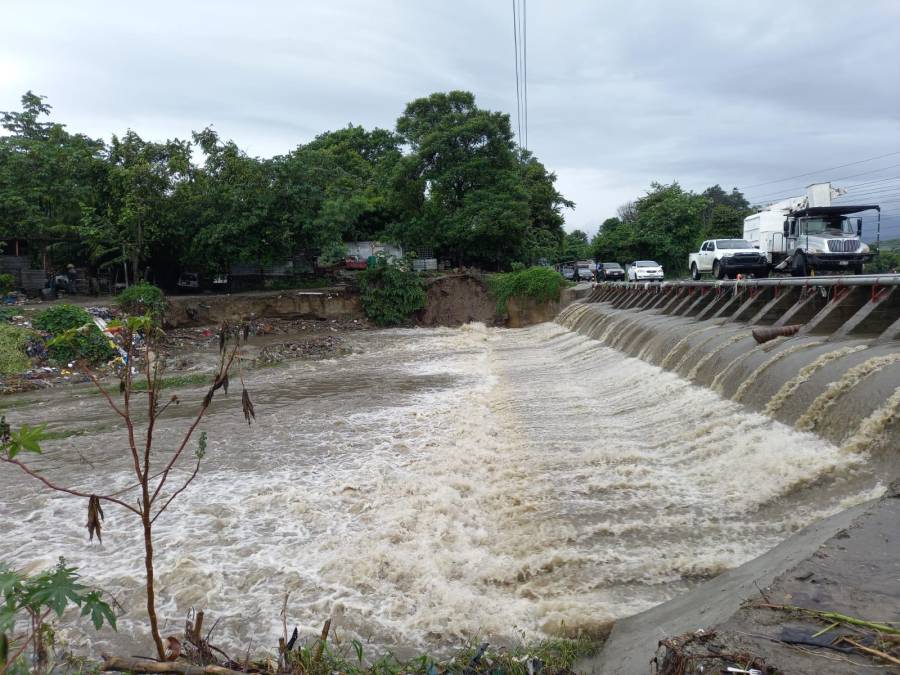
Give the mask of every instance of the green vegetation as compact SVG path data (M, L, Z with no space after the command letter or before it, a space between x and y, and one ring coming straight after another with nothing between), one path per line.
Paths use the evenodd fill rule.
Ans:
M590 245L593 257L602 261L615 261L623 264L640 259L653 259L660 263L668 273L676 275L687 270L688 253L697 250L704 239L741 237L743 232L743 219L753 211L741 192L736 189L727 194L718 184L699 194L684 190L676 183L665 185L654 183L644 196L619 208L618 216L605 220Z
M27 673L32 671L24 654L30 645L33 651L32 660L36 672L46 672L49 660L47 643L52 634L45 622L48 615L52 612L59 618L69 606L79 607L81 617L88 616L97 631L106 623L116 629L116 617L109 605L101 599L101 592L87 588L78 582L79 577L76 568L66 566L64 558L60 558L59 563L53 568L31 576L23 575L0 562L0 660L0 671L7 673ZM26 622L30 626L24 638L15 643L10 635L18 622Z
M491 649L474 641L448 660L436 660L426 654L404 661L389 653L374 660L368 658L361 643L356 639L347 647L337 649L316 640L290 653L288 661L295 671L308 675L329 675L334 672L349 675L391 675L410 674L433 675L433 673L526 675L539 672L545 675L562 675L570 673L573 665L578 659L593 655L603 643L584 638L575 640L557 638L531 642L524 641L508 649Z
M380 326L389 326L404 323L413 313L425 307L426 295L423 283L417 274L405 266L389 264L383 261L379 265L365 270L360 276L361 298L363 309L367 317Z
M60 304L51 307L37 315L33 323L34 328L51 333L55 338L48 343L48 352L51 358L62 365L74 361L83 360L92 365L108 361L116 356L115 350L110 346L109 341L94 323L92 317L82 308L68 304Z
M0 294L4 295L15 289L15 277L11 274L5 273L0 275Z
M888 273L896 270L900 270L900 249L890 248L886 246L892 242L883 242L880 251L873 261L865 265L865 273Z
M573 205L555 189L556 178L529 152L515 145L508 114L479 108L472 93L452 90L409 102L393 130L353 126L326 132L293 150L271 158L252 157L210 127L190 134L189 140L148 141L132 130L107 142L69 131L66 126L50 119L51 109L43 97L28 91L21 99L21 110L0 113L0 239L58 241L46 248L52 265L61 267L75 259L116 271L126 262L131 279L146 277L146 269L189 269L211 274L227 270L232 263L278 263L300 251L333 259L343 257L345 241L364 239L389 241L413 250L432 249L436 257L503 270L513 261L556 256L563 236L561 209Z
M148 283L138 283L126 289L116 297L116 301L122 311L132 315L149 315L155 319L161 319L166 309L167 303L163 291L159 288Z
M21 373L28 369L31 365L31 360L24 351L29 338L29 331L6 323L0 323L0 375L9 375Z
M488 277L488 285L497 300L497 311L501 314L506 313L508 300L513 297L528 298L541 302L558 299L561 291L568 283L558 272L553 269L545 267L533 267L527 269L506 273L493 274Z

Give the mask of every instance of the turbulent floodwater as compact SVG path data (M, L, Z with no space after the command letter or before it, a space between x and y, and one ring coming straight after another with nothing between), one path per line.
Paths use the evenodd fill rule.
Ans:
M402 645L440 650L477 635L501 640L520 628L530 635L571 633L649 607L712 575L762 553L801 525L870 496L877 485L859 456L847 454L813 435L795 431L671 374L551 323L520 330L486 329L478 324L457 329L377 331L351 335L355 353L343 358L254 371L247 382L256 402L258 424L248 430L236 395L217 399L204 427L211 441L200 477L156 524L159 605L169 633L180 633L189 608L203 608L220 622L215 632L221 644L273 647L281 630L280 608L289 592L288 621L313 634L330 615L346 640L356 636L379 647ZM52 565L60 554L79 566L86 580L113 593L127 612L120 620L120 635L86 633L87 640L146 643L141 595L142 551L131 515L109 505L102 544L87 544L84 503L44 492L30 479L0 466L0 560L31 569ZM85 492L128 486L129 472L122 432L98 396L63 391L6 413L11 422L52 420L57 428L87 430L87 434L52 443L35 465ZM160 436L160 447L171 447L189 419L172 415Z

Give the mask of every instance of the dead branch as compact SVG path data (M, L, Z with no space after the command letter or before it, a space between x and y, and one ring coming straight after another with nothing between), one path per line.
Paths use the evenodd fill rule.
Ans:
M900 659L884 652L870 647L865 646L845 636L838 641L846 643L858 650L894 664L900 665Z
M227 675L236 674L242 672L215 665L199 666L181 662L160 662L136 658L117 657L104 655L100 670L106 672L157 673L179 673L183 675Z
M16 465L26 473L32 477L40 481L53 490L75 496L90 499L93 495L56 485L35 471L19 460L0 457L0 461ZM98 499L117 504L133 512L138 515L141 515L139 510L124 502L111 496L101 495L97 495Z
M184 484L173 493L163 505L151 520L151 524L163 513L174 499L189 486L190 483L194 480L198 473L200 466L201 459L199 457L191 475L187 479ZM151 498L151 505L153 500Z
M198 413L179 446L162 473L162 477L156 487L150 499L151 504L156 500L160 492L168 477L170 471L179 458L200 422L208 409L211 402L211 397L207 395L204 400ZM227 362L220 369L219 373L216 378L216 382L220 379L222 372L227 372L233 362L239 346L235 346Z
M320 661L330 630L331 622L331 618L328 618L324 623L319 642L316 648L314 659L316 663Z

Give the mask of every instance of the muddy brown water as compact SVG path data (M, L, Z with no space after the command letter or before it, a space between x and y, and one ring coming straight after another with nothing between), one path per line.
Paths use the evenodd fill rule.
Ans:
M472 638L512 640L520 630L529 636L571 634L644 609L763 552L797 529L823 516L881 493L884 486L863 452L849 453L811 433L801 432L682 378L555 323L518 330L492 329L476 324L458 328L370 331L345 336L354 353L326 361L299 361L247 373L259 423L249 428L241 415L239 392L217 398L201 428L209 434L208 454L199 478L156 524L159 607L168 634L179 633L191 606L219 619L217 642L231 648L273 648L281 631L280 605L289 592L289 621L311 636L332 616L341 640L361 639L369 652L400 646L441 652ZM109 506L102 544L86 542L84 503L45 492L33 479L0 466L0 560L27 570L46 568L62 556L80 568L85 580L111 592L124 609L118 635L71 626L62 633L86 653L111 647L136 654L148 649L141 591L143 568L140 540L129 514ZM46 422L54 429L83 429L87 433L52 442L33 465L59 481L88 492L122 490L130 481L123 431L100 397L80 386L12 400L5 413L12 424ZM157 434L157 448L173 449L203 391L189 388ZM197 368L215 358L207 354L195 357Z

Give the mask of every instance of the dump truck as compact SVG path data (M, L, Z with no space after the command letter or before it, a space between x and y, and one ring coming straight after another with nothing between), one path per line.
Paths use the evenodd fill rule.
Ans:
M880 207L876 205L832 205L832 198L846 193L842 188L833 188L830 183L819 183L808 186L806 195L776 202L745 219L743 238L764 253L772 269L778 272L789 272L794 276L805 276L821 271L829 271L862 273L864 263L869 262L874 255L869 246L862 241L862 218L850 218L862 212L874 210L878 213L876 243L880 238Z

